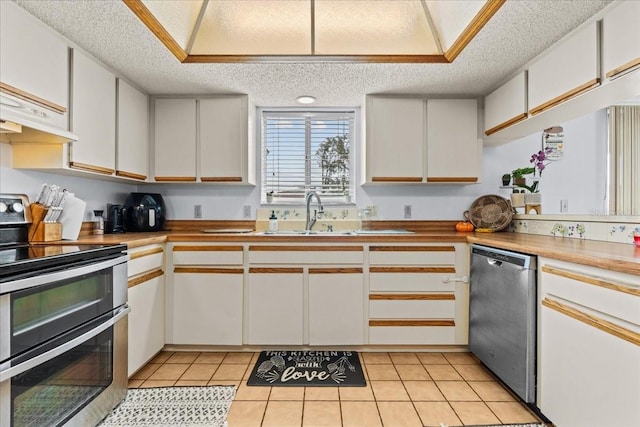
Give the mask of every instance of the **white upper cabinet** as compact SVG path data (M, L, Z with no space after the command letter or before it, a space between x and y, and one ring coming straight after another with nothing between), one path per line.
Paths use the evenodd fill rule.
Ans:
M154 146L155 154L154 177L156 181L177 181L196 182L196 99L155 99L155 122L154 127L155 131Z
M148 172L149 117L148 97L123 80L119 78L118 85L117 130L116 175L141 180L146 180Z
M428 99L427 104L427 182L458 183L464 183L477 182L480 170L479 161L481 150L481 143L478 138L477 109L477 99Z
M377 96L367 96L366 113L366 182L424 182L424 170L426 131L426 100L422 98L396 98Z
M94 172L111 175L115 172L116 132L116 76L81 51L74 49L72 57L72 113L71 130L78 135L78 141L71 144L69 167Z
M247 135L248 129L247 96L232 96L199 100L200 148L200 179L204 182L241 182L246 181L248 163L247 158L248 144Z
M2 91L18 95L58 113L59 117L55 124L64 129L68 129L67 111L69 106L69 70L68 47L64 40L30 14L11 1L0 1L0 85Z
M608 78L613 78L631 69L640 65L640 2L636 1L623 1L608 13L604 16L602 25L603 37L602 55L603 69L603 74Z
M486 135L490 135L527 118L526 85L526 73L522 72L484 98L484 127Z
M528 96L529 114L535 115L591 89L600 84L599 74L598 35L597 23L593 22L566 40L551 48L548 53L531 65L528 71Z

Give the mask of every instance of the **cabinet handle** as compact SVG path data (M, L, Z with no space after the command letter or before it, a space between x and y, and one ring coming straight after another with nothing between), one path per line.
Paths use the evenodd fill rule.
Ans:
M612 70L606 73L606 77L610 79L616 77L620 74L637 66L640 65L640 58L637 58Z
M541 270L546 273L574 280L588 284L593 285L620 292L640 297L640 289L625 285L611 282L595 276L589 276L568 270L563 269L550 266L544 265Z
M158 269L151 271L142 275L128 280L128 288L131 288L160 276L161 276L165 273L162 269Z
M595 87L600 85L600 79L596 78L565 93L551 100L536 107L531 109L529 112L532 116L540 113L560 104L561 103L579 95Z
M116 170L116 176L120 176L121 177L145 181L147 177L148 176L130 172L120 170Z
M453 277L445 276L441 279L443 283L459 282L464 283L468 283L469 281L469 277L465 275L461 277Z
M73 169L85 170L86 171L109 175L113 175L115 171L114 169L106 168L98 166L75 162L69 162L69 167Z
M420 177L372 177L371 180L373 182L389 182L393 183L412 182L422 182L424 178Z
M130 261L135 259L144 257L163 252L163 248L159 247L132 253L130 255Z

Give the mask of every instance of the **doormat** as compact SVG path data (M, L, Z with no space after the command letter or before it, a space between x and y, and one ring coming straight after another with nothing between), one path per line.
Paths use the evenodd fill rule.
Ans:
M366 383L357 352L349 351L262 351L247 382L248 386L347 386L364 387Z
M176 426L187 427L226 427L226 421L228 412L236 392L236 388L232 386L208 386L204 387L166 387L129 389L124 401L111 412L98 426L103 427L172 427Z

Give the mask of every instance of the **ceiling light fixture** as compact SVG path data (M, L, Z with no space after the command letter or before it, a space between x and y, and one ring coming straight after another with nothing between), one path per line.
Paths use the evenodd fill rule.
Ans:
M312 96L304 95L305 96L300 96L296 98L296 102L300 103L301 104L311 104L315 102L316 102L316 98Z

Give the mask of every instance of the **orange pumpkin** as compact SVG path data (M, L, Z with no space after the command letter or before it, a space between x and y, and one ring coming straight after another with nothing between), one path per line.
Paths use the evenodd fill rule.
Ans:
M470 232L474 230L474 227L472 223L465 221L461 221L456 224L456 230L460 232Z

